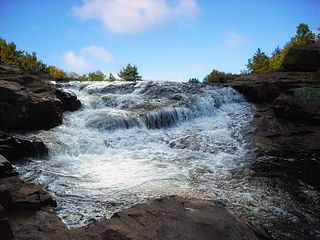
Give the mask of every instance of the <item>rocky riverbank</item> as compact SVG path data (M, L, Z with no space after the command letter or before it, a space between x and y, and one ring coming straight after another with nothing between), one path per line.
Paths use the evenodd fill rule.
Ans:
M39 140L22 137L21 133L43 129L47 129L59 125L62 121L62 115L64 111L74 111L81 107L81 104L73 94L65 92L57 87L53 81L45 76L39 76L23 73L20 69L9 66L0 66L0 177L0 239L7 239L140 239L258 239L258 235L266 234L263 229L258 226L254 228L240 218L218 205L204 201L183 199L175 196L158 199L139 204L122 212L115 214L111 219L91 224L89 227L69 230L55 214L52 208L57 206L56 201L40 187L32 184L26 183L19 179L12 164L27 157L42 156L47 155L47 147Z
M320 216L320 201L319 197L320 189L320 86L320 54L318 48L310 48L306 49L296 48L290 51L281 72L235 76L221 85L231 86L244 95L248 101L255 103L256 112L253 123L253 131L246 136L252 149L252 160L248 167L252 181L261 181L269 187L279 189L289 196L315 216ZM280 236L284 239L320 239L320 232L314 232L318 223L312 224L307 217L299 216L299 220L294 224L289 224L285 221L278 219L272 222L263 222L272 236ZM311 194L312 190L316 190L317 195Z
M270 222L262 222L269 233L258 224L253 227L244 220L219 205L204 201L183 199L177 196L165 197L137 205L116 214L110 219L94 223L86 227L71 230L66 227L53 211L56 201L40 187L20 181L12 164L26 157L37 156L44 156L48 153L46 147L40 140L23 138L19 133L54 127L62 123L62 112L77 110L82 105L73 94L62 91L47 76L37 76L21 72L18 68L0 65L0 205L0 239L155 239L269 239L273 237L281 239L320 239L320 232L315 231L317 223L310 223L308 218L301 216L295 224L288 225L286 221L280 218ZM293 198L313 215L320 215L320 203L318 195L310 195L312 189L320 190L320 120L319 92L320 72L313 71L319 68L318 55L311 51L315 60L308 64L306 70L300 63L302 57L297 57L297 61L287 61L290 67L283 66L285 71L269 73L234 76L222 83L213 83L220 85L233 87L245 96L247 100L255 104L256 111L251 131L245 136L251 147L252 153L245 170L252 177L252 181L259 179L269 187L276 187ZM289 56L300 56L296 51ZM305 57L304 50L300 55Z

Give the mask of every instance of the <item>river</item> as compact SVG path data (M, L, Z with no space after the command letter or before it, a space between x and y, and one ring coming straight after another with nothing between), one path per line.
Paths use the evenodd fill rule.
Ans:
M100 82L70 82L63 85L64 90L74 92L83 104L81 110L64 113L63 124L51 130L37 132L32 135L43 140L49 149L49 155L44 159L29 159L28 163L18 166L21 178L41 185L45 189L57 200L58 206L55 210L60 218L71 228L86 225L144 200L166 195L176 195L213 201L241 214L254 222L281 216L289 221L296 221L296 217L287 210L287 204L291 201L290 196L252 180L248 166L251 160L251 151L243 135L253 130L251 124L254 114L254 106L245 101L244 97L231 88L223 87L190 85L185 83L155 82L139 82L135 83L117 82L110 83Z

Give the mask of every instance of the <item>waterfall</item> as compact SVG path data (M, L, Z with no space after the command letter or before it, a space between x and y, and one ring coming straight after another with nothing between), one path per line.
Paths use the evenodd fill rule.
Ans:
M86 225L93 219L109 216L115 212L143 200L160 196L176 194L189 197L229 199L235 203L239 197L239 193L236 189L240 186L253 198L262 193L252 193L240 177L235 177L233 171L244 165L247 151L242 133L253 119L252 106L244 100L243 96L231 88L208 86L193 86L185 83L151 82L128 83L124 82L70 82L62 84L65 90L74 92L84 105L79 111L65 113L63 124L51 130L38 132L36 136L44 141L49 149L49 156L45 159L30 159L29 163L18 167L23 179L40 184L57 199L59 206L56 211L63 221L71 227Z

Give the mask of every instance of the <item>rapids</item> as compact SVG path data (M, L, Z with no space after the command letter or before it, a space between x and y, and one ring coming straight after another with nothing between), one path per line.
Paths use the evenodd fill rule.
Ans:
M49 148L49 156L45 159L29 159L28 163L18 166L21 178L41 185L45 189L57 200L58 206L55 210L60 218L71 228L85 225L104 217L109 217L114 213L144 200L161 196L177 194L183 196L211 200L238 212L254 222L267 222L280 216L291 221L297 221L297 217L289 213L287 206L296 206L291 201L290 196L269 187L250 178L250 170L247 166L251 160L251 151L243 135L253 130L250 124L254 115L254 107L244 100L243 96L231 88L190 85L185 83L151 82L128 83L122 82L107 83L103 82L71 82L63 84L64 90L74 92L84 105L79 111L65 113L63 124L51 130L38 132L33 135L42 139Z

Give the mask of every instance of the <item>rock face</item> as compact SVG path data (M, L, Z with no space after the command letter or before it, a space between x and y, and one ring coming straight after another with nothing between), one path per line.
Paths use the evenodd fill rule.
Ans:
M47 148L42 141L38 140L14 136L15 135L5 133L0 131L0 154L4 155L8 160L9 158L11 162L14 162L20 159L28 157L41 157L45 156L48 152Z
M316 72L320 67L320 54L319 47L311 45L311 46L298 47L294 47L290 48L284 60L281 70L286 71L312 72Z
M282 92L289 89L302 87L308 85L313 85L317 82L314 78L314 74L310 72L271 72L267 73L244 75L238 75L231 79L226 80L225 83L219 85L227 86L231 86L244 95L247 101L260 104L263 103L272 103L279 95Z
M35 75L28 75L19 73L21 74L7 75L0 76L0 130L8 130L12 131L19 130L26 131L52 128L62 123L62 113L67 110L73 111L80 108L81 104L74 94L66 93L52 85L49 81L44 81L39 77Z
M190 240L197 239L201 240L212 239L226 239L230 240L234 239L241 240L259 239L251 227L238 218L227 211L223 208L205 201L193 200L188 200L174 196L149 201L145 203L138 204L124 211L117 213L110 219L95 223L85 228L69 230L53 222L53 226L47 224L50 219L54 220L51 215L49 219L49 212L44 209L34 216L32 220L33 223L38 223L39 230L35 229L35 224L30 224L31 218L26 218L22 221L17 222L13 216L9 214L9 221L13 221L12 226L12 231L15 239L61 239L84 240L88 239L107 240L136 240L141 239L150 240L157 239L162 240L181 239ZM42 217L46 217L46 222L40 222Z
M188 200L175 196L155 200L142 204L138 204L133 207L122 212L116 213L111 219L106 222L108 227L101 235L106 239L118 239L117 236L120 236L125 239L191 239L197 239L201 240L212 239L248 239L258 239L252 229L241 220L230 213L223 208L205 201L195 200ZM88 232L95 230L96 226L88 227Z
M0 178L4 178L16 175L18 174L13 168L10 162L0 154Z
M293 121L305 122L310 124L319 125L320 123L320 87L302 87L300 88L296 88L288 90L282 93L275 99L274 104L274 109L276 114L281 117Z

